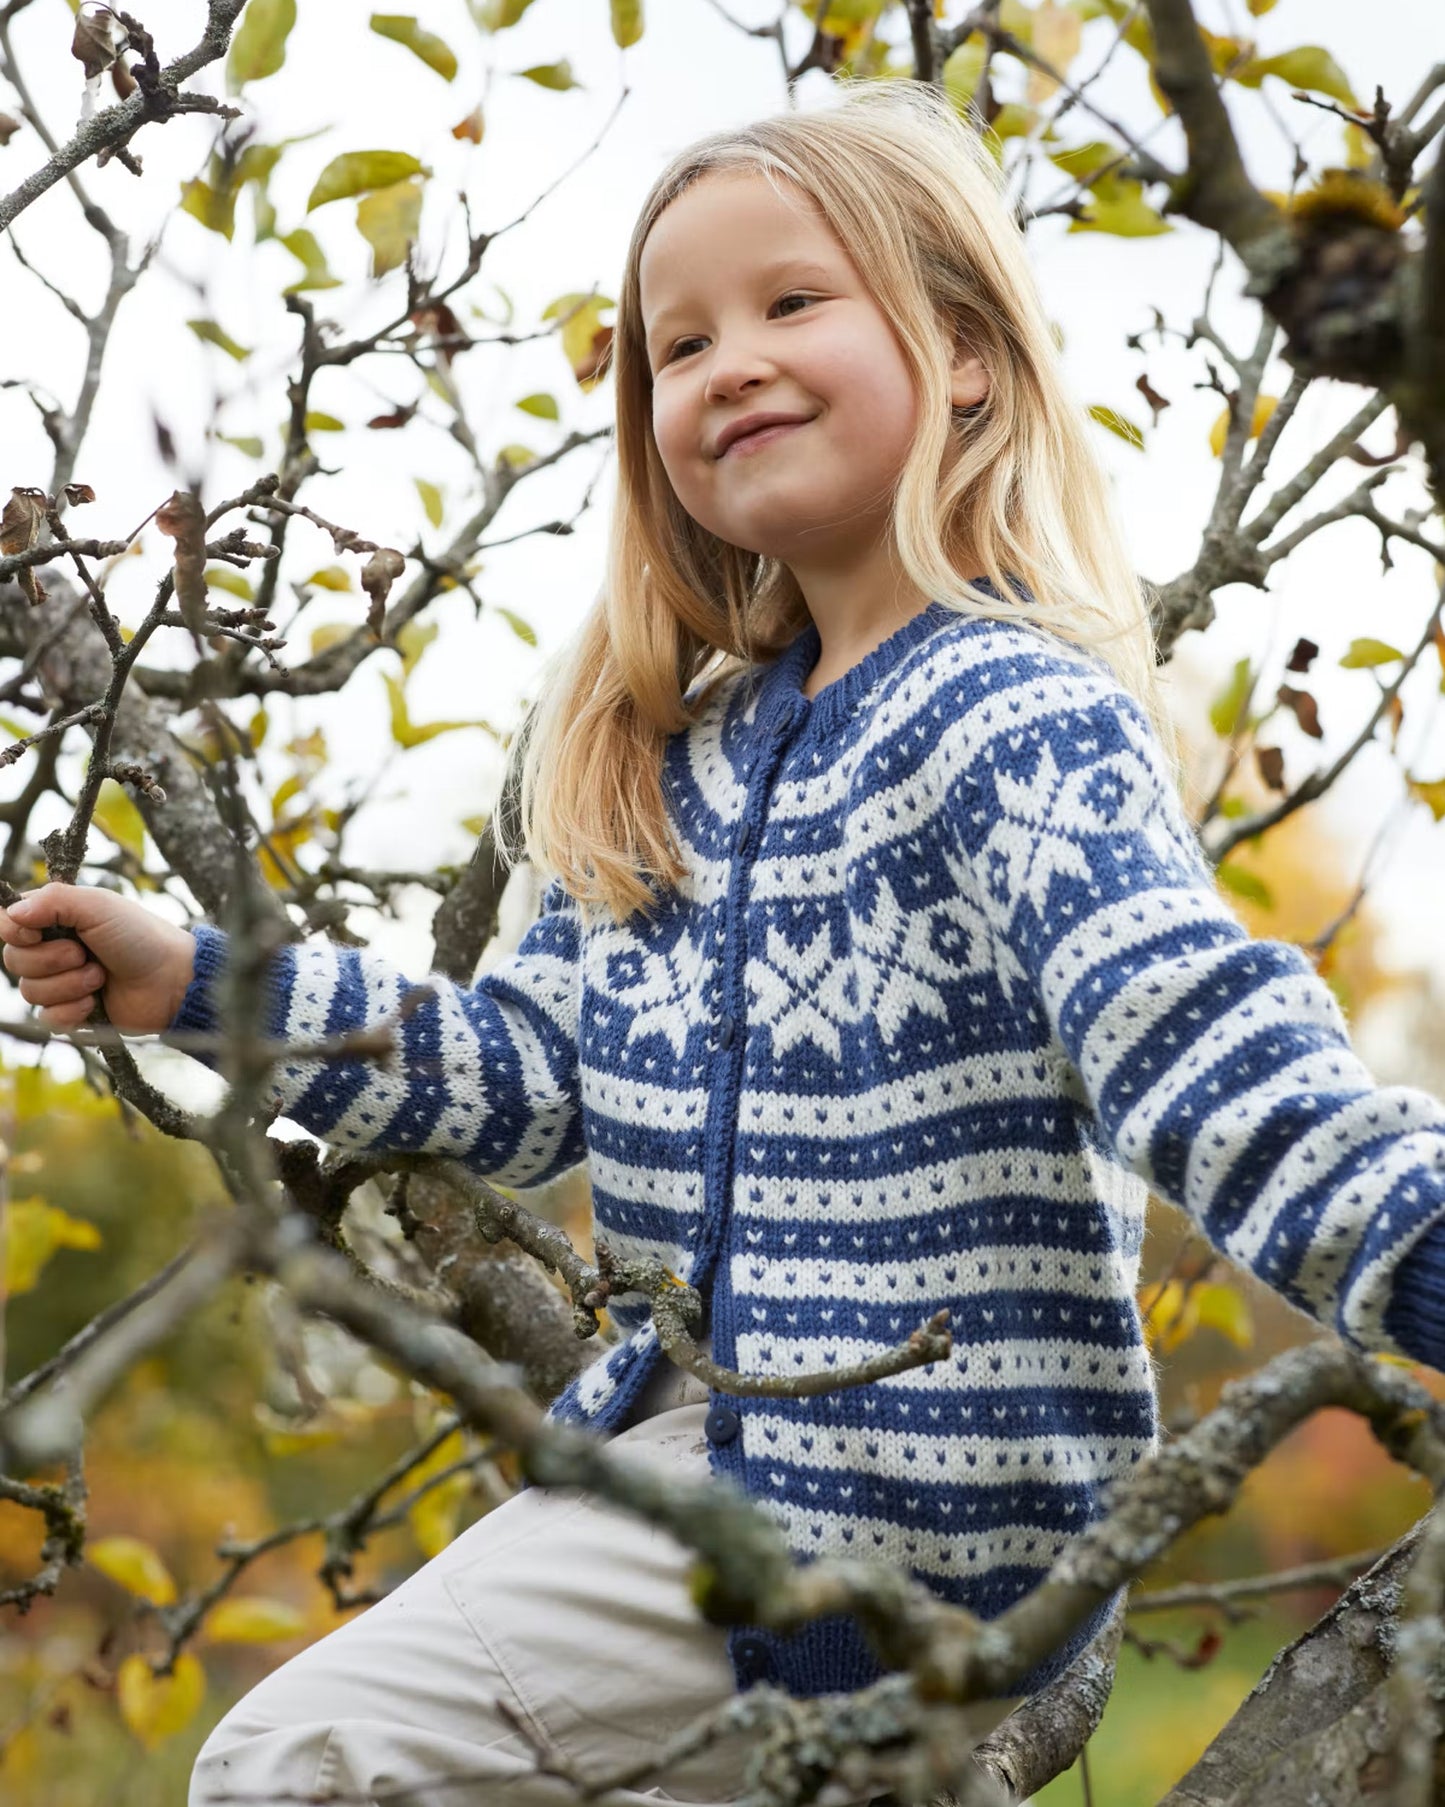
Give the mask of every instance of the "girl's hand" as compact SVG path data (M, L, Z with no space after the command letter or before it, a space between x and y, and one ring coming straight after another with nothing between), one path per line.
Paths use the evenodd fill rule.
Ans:
M109 1021L124 1033L143 1034L161 1032L174 1018L194 973L194 937L133 902L94 887L49 882L0 913L0 936L5 970L16 977L26 1003L44 1007L38 1020L46 1028L65 1031L82 1025L90 1015L94 993L101 991ZM43 939L40 930L59 924L73 926L80 938Z

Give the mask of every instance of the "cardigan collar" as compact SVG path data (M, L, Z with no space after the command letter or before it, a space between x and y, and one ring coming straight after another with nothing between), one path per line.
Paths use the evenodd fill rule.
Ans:
M935 600L916 613L850 669L811 698L804 696L801 687L818 660L821 644L817 627L812 621L763 673L761 680L757 718L758 726L771 734L803 724L810 733L831 731L843 723L861 698L914 647L948 621L959 619L957 611Z

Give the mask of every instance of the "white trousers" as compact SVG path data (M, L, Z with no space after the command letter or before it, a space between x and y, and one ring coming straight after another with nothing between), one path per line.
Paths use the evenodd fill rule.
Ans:
M532 1488L495 1508L385 1598L273 1671L220 1721L199 1754L190 1783L189 1806L341 1802L371 1807L576 1807L576 1790L536 1768L538 1746L592 1776L640 1759L736 1692L723 1631L701 1622L688 1596L685 1576L693 1555L664 1531L580 1493ZM602 1807L637 1807L643 1802L731 1803L743 1795L746 1735L737 1733L668 1771L599 1798ZM705 1403L662 1410L611 1440L639 1459L661 1463L697 1479L706 1473ZM1007 1709L990 1703L979 1709L981 1736Z

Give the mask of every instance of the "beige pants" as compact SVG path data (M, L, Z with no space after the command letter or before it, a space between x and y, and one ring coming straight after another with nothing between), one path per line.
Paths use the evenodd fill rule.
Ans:
M221 1803L347 1802L372 1807L576 1807L576 1791L536 1770L535 1745L557 1753L591 1776L639 1759L736 1692L723 1632L700 1621L686 1593L690 1554L664 1531L577 1493L529 1489L493 1510L384 1599L272 1672L222 1719L200 1752L191 1780L188 1807L221 1807ZM743 1795L746 1743L738 1733L664 1774L601 1797L602 1807L633 1807L642 1802L730 1803ZM616 1446L694 1477L706 1474L705 1403L665 1409L617 1435ZM982 1707L980 1734L1000 1718L1003 1708ZM504 1704L527 1729L524 1737L499 1708Z

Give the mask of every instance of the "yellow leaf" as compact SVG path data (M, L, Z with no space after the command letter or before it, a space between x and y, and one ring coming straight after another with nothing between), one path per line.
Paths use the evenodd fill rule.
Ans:
M264 742L269 726L269 715L263 707L254 713L247 727L247 736L251 743L253 749L259 748Z
M204 1701L206 1689L205 1670L197 1657L191 1652L183 1652L177 1657L173 1673L164 1677L154 1676L148 1659L135 1652L124 1659L117 1674L117 1700L123 1720L148 1751L187 1728Z
M1082 23L1077 13L1053 0L1043 0L1033 11L1033 50L1060 76L1064 76L1081 46ZM1026 98L1030 104L1037 104L1051 97L1058 89L1058 80L1030 64Z
M228 565L221 564L207 567L204 574L206 584L209 589L218 589L248 602L253 599L253 588L248 578L241 572Z
M390 708L390 723L392 735L397 744L405 748L417 746L441 734L464 728L475 727L495 736L495 730L486 720L442 720L424 724L416 724L411 721L402 683L390 674L384 674L383 681L387 689Z
M251 0L232 43L227 65L228 89L235 94L248 82L263 79L279 71L284 62L287 38L296 21L296 0Z
M945 62L942 74L945 93L959 115L967 114L982 74L987 52L986 43L981 33L974 33L955 48Z
M422 183L414 180L405 180L370 193L359 202L357 213L357 227L372 249L372 276L379 277L403 264L418 236L423 194Z
M203 1628L206 1636L217 1642L258 1643L291 1639L304 1633L306 1622L303 1614L289 1603L259 1596L223 1599L206 1617Z
M1261 434L1278 406L1278 397L1261 394L1256 397L1248 435L1248 439L1253 440ZM1226 407L1211 428L1209 443L1215 457L1222 457L1230 425L1230 409Z
M433 527L441 527L444 515L444 507L442 490L439 486L423 479L415 478L414 483L422 502L427 519Z
M1445 777L1432 781L1408 780L1408 788L1411 794L1428 805L1434 820L1438 822L1445 817Z
M563 349L578 384L585 391L590 391L601 378L614 328L601 324L600 314L615 307L615 301L603 295L588 296L572 293L555 299L543 312L542 319L564 318L561 334Z
M1194 1300L1194 1291L1176 1278L1159 1287L1148 1288L1141 1297L1140 1304L1146 1341L1151 1352L1160 1355L1169 1354L1183 1343L1197 1326L1198 1308Z
M86 1553L91 1564L130 1592L160 1605L172 1604L177 1596L176 1586L159 1554L147 1542L128 1536L113 1536L89 1545Z
M431 1488L408 1508L407 1518L420 1551L429 1559L439 1554L455 1538L460 1508L470 1488L469 1476L462 1472ZM421 1462L408 1472L404 1484L410 1492L444 1471L465 1456L466 1445L463 1433L459 1427Z
M11 1201L5 1212L4 1259L4 1292L9 1297L33 1290L50 1258L63 1247L94 1251L103 1241L95 1225L73 1217L37 1196Z
M351 638L355 628L345 623L322 623L312 630L310 638L310 650L313 657Z
M436 638L439 630L436 623L422 623L411 621L404 625L396 637L395 645L401 656L404 674L409 675L427 648Z
M1193 1289L1196 1323L1200 1328L1211 1328L1223 1335L1238 1348L1248 1348L1252 1345L1254 1334L1251 1312L1247 1300L1235 1287L1222 1283L1199 1284Z
M352 588L351 576L347 569L336 564L318 569L303 581L306 586L317 587L334 592L349 592Z
M93 820L107 836L139 859L143 857L146 831L144 821L136 805L122 787L112 779L105 779L102 784L98 800L93 813Z

